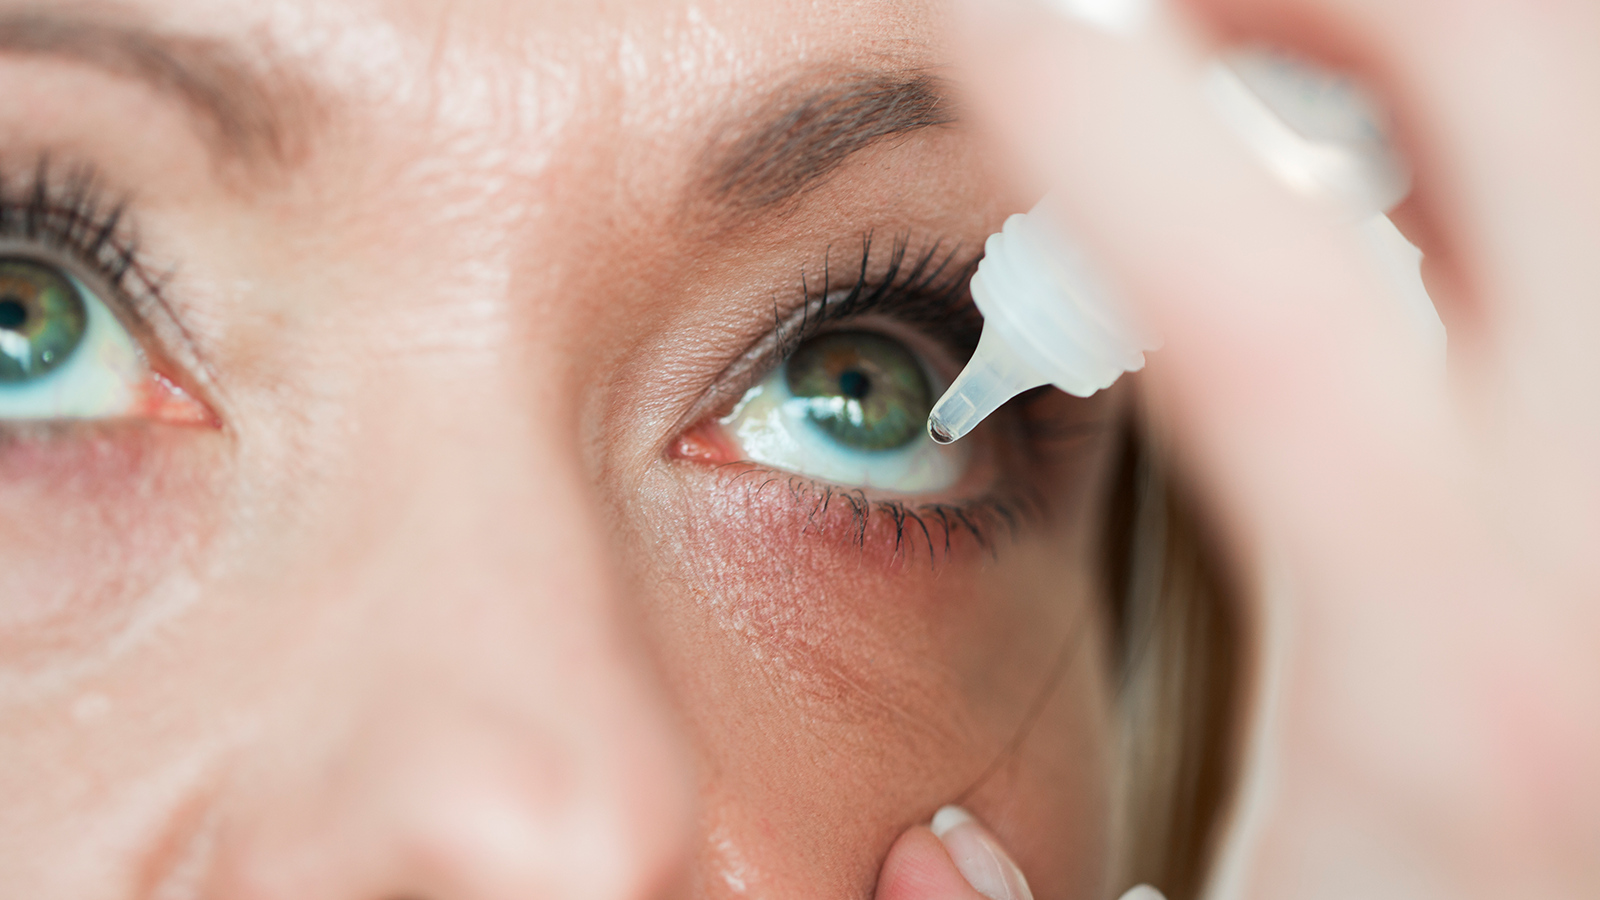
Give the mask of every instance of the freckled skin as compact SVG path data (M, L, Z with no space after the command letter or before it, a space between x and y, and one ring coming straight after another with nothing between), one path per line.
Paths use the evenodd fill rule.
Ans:
M260 180L214 159L184 110L126 79L56 60L0 57L0 161L15 167L42 151L95 164L107 184L129 191L146 252L174 266L163 293L207 368L218 429L122 424L6 434L0 455L0 895L39 898L433 898L864 898L897 834L959 796L1013 848L1041 900L1098 897L1106 842L1109 718L1097 544L1115 430L1036 448L1000 419L953 496L899 501L975 510L899 519L887 497L863 506L811 484L731 464L736 451L696 428L721 379L834 247L857 248L867 232L973 247L1028 199L1005 196L960 125L867 149L795 204L728 231L684 220L690 172L716 123L803 68L941 65L934 4L837 2L432 3L373 0L126 0L138 18L223 40L266 41L318 102L296 169ZM1017 526L967 503L1013 494L1030 498ZM1113 420L1121 403L1115 393L1064 415Z

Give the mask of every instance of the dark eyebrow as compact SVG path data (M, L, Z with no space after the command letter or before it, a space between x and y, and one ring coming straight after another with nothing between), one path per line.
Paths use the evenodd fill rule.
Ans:
M726 124L703 156L700 192L738 215L762 210L794 197L820 184L853 154L885 139L956 121L941 79L922 73L896 74L858 73L833 78L819 88L814 78L774 92L753 113Z
M283 165L291 162L299 146L286 124L285 108L307 98L290 88L289 80L267 78L259 61L247 60L243 49L220 40L159 32L103 11L80 13L34 8L0 14L0 53L54 56L88 64L120 76L136 78L159 92L176 97L208 124L214 144L231 156L252 163L266 161Z

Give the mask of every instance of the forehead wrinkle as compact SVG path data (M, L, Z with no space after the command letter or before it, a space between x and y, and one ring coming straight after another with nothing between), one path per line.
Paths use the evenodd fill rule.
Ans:
M819 186L852 155L883 140L955 122L956 117L942 80L923 71L835 73L819 85L815 76L797 79L766 96L751 112L724 123L707 146L699 164L699 177L693 180L696 194L708 198L738 219L759 212Z
M266 162L284 169L296 162L304 147L314 107L309 89L278 66L261 66L261 59L271 59L266 46L243 46L218 39L158 31L98 5L92 9L35 7L0 11L0 54L50 56L87 64L117 76L132 78L178 100L210 126L215 145L225 154L257 167Z

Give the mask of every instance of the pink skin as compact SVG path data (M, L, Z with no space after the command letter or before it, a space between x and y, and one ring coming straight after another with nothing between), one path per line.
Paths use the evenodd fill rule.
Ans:
M865 69L927 70L945 59L930 10L907 2L442 3L365 0L123 0L97 16L238 46L288 112L280 167L231 156L184 104L123 72L42 55L0 54L0 172L24 172L40 154L95 165L108 189L129 194L148 260L173 274L163 294L196 350L165 373L215 415L217 427L137 421L4 430L0 472L0 894L51 900L199 897L308 900L871 896L895 839L958 796L1011 846L1040 898L1095 898L1104 880L1110 723L1098 542L1116 429L1043 445L1023 436L1023 415L1061 423L1115 421L1121 400L1045 400L975 436L973 470L943 502L1028 490L1044 502L1017 531L899 541L881 510L858 534L847 502L817 510L815 488L684 451L726 366L771 327L773 303L869 231L970 249L1029 198L1007 193L963 124L923 131L865 149L797 203L723 229L688 202L693 168L716 129L781 84ZM892 873L951 872L919 829L898 844Z

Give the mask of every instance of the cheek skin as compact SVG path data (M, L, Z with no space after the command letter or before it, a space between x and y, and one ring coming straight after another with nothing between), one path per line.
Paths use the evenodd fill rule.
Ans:
M1082 550L1088 542L1047 520L1010 538L1003 527L986 530L987 545L969 532L953 528L948 552L937 530L932 559L919 529L911 540L891 516L876 510L863 519L838 496L823 510L810 483L759 470L701 465L680 450L653 490L657 529L643 539L657 565L636 594L652 598L647 616L665 673L702 758L704 826L701 875L706 896L869 896L883 854L902 830L967 792L981 815L999 817L1002 833L1037 827L1053 838L1073 837L1065 853L1059 841L1029 861L1043 898L1075 896L1098 876L1098 840L1078 840L1103 824L1103 684L1093 648L1099 626ZM1006 753L1068 644L1090 647L1062 674L1027 753Z
M212 429L135 423L12 426L0 431L0 543L5 559L0 579L0 675L34 675L39 667L58 660L80 661L116 643L111 639L146 612L161 588L186 572L210 530L202 512L218 508L207 498L215 491L207 473L217 473L226 443L220 432Z

